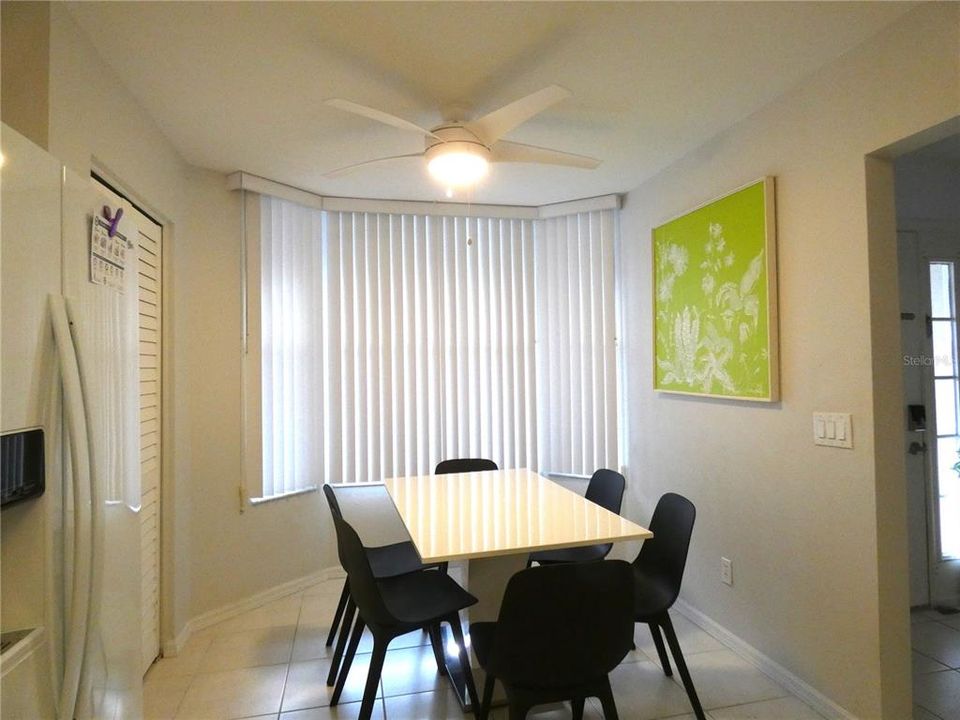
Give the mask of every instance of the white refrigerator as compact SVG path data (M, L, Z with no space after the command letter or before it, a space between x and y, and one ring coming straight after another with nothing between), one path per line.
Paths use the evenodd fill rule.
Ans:
M94 181L69 170L43 150L3 124L0 133L0 351L0 436L35 429L43 430L45 490L41 496L5 505L0 513L0 621L5 640L0 666L3 718L138 718L142 716L140 565L140 469L139 456L137 231L129 209L111 235L101 222L96 235L90 230L107 205L113 215L118 204ZM6 471L17 464L9 456L3 466Z

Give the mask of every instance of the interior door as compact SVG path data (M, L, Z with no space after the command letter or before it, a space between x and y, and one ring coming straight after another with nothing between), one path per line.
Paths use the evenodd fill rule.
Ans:
M138 407L140 454L140 543L141 595L141 670L145 673L160 654L160 571L161 423L162 277L162 226L104 185L114 202L114 207L123 206L126 213L130 213L137 229L137 271L139 403Z
M159 607L160 573L161 454L162 441L161 366L162 334L162 227L144 215L139 214L139 336L141 477L142 497L141 518L142 626L143 671L145 672L159 655L160 617Z

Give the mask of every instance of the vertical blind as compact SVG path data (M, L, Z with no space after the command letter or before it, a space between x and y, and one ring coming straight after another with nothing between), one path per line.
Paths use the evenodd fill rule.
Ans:
M263 199L261 209L261 369L262 435L262 497L270 497L316 486L320 480L323 438L328 429L324 421L324 410L327 400L324 383L324 337L323 314L327 264L324 259L327 248L324 215L288 202Z
M439 460L451 457L489 457L502 466L582 473L617 464L613 294L613 211L594 212L544 221L320 211L264 195L261 201L261 361L263 497L276 496L330 482L379 481L386 477L430 472Z
M601 467L618 469L618 434L617 331L614 271L615 216L612 209L564 216L537 221L536 237L538 323L537 374L539 382L539 466L546 471L586 475Z

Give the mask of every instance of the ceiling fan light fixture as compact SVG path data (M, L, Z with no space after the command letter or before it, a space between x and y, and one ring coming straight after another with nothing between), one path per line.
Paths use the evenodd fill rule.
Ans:
M426 162L429 173L445 190L447 197L452 197L455 190L470 189L486 175L491 162L534 163L547 165L594 169L600 164L600 160L561 151L503 140L503 135L571 95L569 91L557 85L552 85L521 98L473 120L463 120L467 110L448 107L444 113L445 121L438 126L428 129L386 112L339 98L333 98L323 101L329 106L397 128L421 135L424 139L424 152L378 158L356 163L325 173L324 177L334 177L372 164L411 158L423 158Z
M489 150L482 145L465 142L448 142L433 146L427 152L427 165L430 175L446 188L464 188L473 186L487 174L489 167Z

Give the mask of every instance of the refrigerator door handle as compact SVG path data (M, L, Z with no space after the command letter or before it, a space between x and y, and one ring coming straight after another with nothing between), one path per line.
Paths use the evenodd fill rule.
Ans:
M64 297L50 294L49 299L53 330L57 349L63 393L66 431L69 439L73 489L75 525L74 557L70 607L64 663L64 674L59 703L59 720L72 720L77 700L87 632L92 578L92 506L90 448L85 408L76 349L74 345Z

